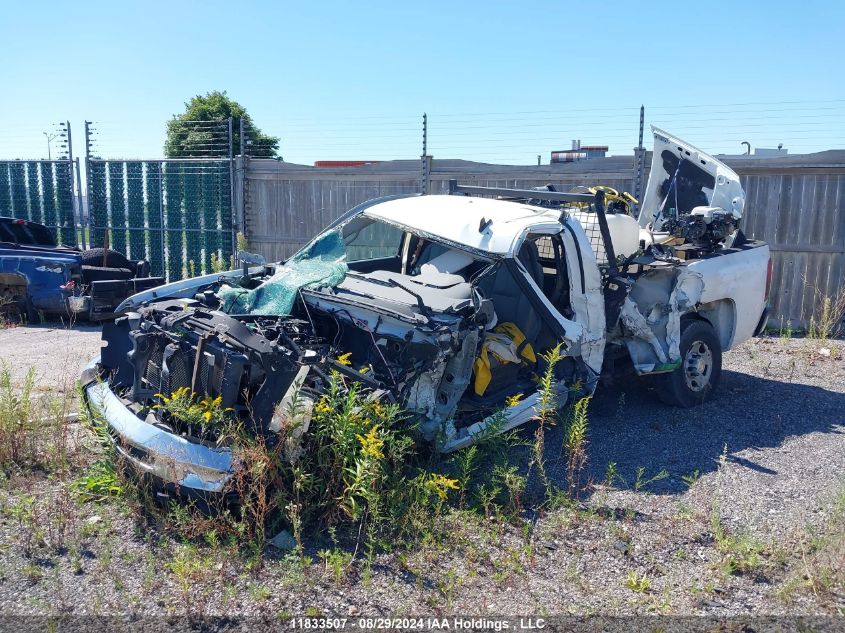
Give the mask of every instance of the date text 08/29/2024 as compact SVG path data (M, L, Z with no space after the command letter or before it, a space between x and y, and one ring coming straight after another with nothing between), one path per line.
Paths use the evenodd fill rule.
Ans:
M454 617L448 618L426 617L404 617L400 618L378 617L340 618L313 617L293 617L288 622L288 628L293 629L318 630L341 630L354 628L362 630L460 630L471 631L488 630L492 631L513 630L540 630L545 628L547 622L542 618L527 617L511 618Z

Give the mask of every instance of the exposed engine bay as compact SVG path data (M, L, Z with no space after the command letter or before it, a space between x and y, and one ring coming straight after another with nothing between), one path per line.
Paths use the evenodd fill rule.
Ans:
M745 196L736 174L714 159L689 147L681 146L661 131L655 130L654 153L645 204L638 223L652 235L661 233L683 240L702 252L718 250L726 240L738 230L745 202Z
M672 236L680 238L702 249L714 249L738 229L738 219L731 213L717 207L696 207L690 213L668 218L663 226Z

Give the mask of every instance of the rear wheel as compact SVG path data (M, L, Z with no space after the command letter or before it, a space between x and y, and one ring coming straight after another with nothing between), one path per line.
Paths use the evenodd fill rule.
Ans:
M709 398L718 384L721 373L722 356L720 342L712 326L705 321L688 319L681 322L681 335L680 342L681 366L672 372L655 376L655 386L660 399L670 405L687 408L701 404Z

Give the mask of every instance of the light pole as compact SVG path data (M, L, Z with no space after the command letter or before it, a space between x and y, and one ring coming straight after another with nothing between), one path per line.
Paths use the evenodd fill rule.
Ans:
M58 134L48 134L47 132L43 132L44 135L47 141L48 153L48 160L51 160L51 146L50 144L52 140L58 136Z

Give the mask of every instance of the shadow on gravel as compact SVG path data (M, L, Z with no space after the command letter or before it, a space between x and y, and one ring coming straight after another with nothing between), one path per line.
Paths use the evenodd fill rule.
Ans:
M649 492L676 494L688 490L681 477L697 470L702 475L717 469L720 455L727 444L727 459L759 473L774 475L778 473L756 463L752 458L734 455L748 449L763 449L780 446L787 438L815 432L842 433L841 426L845 424L845 395L817 387L772 380L724 369L720 387L714 399L700 407L684 410L666 406L633 379L629 385L599 388L590 406L588 477L593 481L604 481L607 463L616 462L619 474L633 487L638 467L645 468L643 479L648 479L665 468L671 476L648 485ZM558 485L565 486L565 463L559 458L563 429L556 427L547 434L546 443L547 470ZM534 426L529 424L526 437L534 432Z

